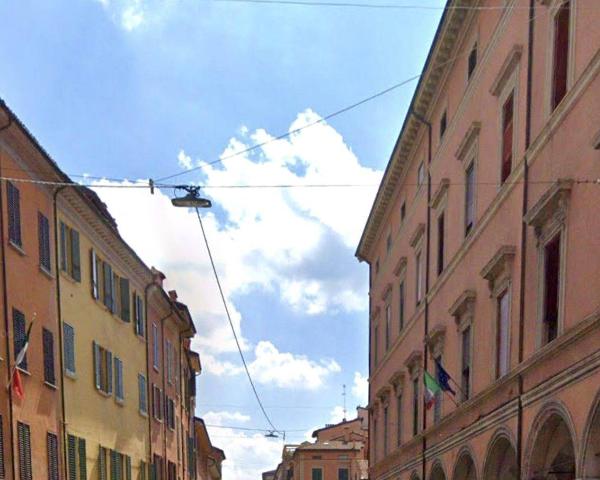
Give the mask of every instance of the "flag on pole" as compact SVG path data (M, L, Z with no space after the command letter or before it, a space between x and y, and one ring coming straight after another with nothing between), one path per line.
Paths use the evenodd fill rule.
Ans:
M426 370L424 373L425 395L425 403L426 409L430 409L435 403L437 393L442 391L442 387L438 383L435 378L430 375Z
M10 388L12 384L13 391L15 395L19 400L23 400L24 396L24 390L22 381L20 373L18 367L24 359L29 345L29 340L32 327L33 321L29 325L21 348L17 354L13 371L10 382L8 386Z
M437 382L441 388L441 389L450 393L453 395L457 395L450 385L451 376L448 373L443 367L438 359L434 359L437 367L436 372L436 378Z

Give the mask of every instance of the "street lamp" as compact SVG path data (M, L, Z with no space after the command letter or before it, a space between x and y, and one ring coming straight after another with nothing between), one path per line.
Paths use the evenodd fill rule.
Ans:
M185 190L187 192L186 196L173 198L171 201L173 205L177 207L198 208L209 208L213 205L210 200L199 196L200 187L188 186L178 186L177 189Z

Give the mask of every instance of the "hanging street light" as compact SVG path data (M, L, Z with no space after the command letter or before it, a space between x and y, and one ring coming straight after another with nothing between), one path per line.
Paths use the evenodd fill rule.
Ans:
M211 200L201 197L199 193L200 187L188 186L178 186L177 189L184 190L188 193L184 197L176 197L170 200L175 207L198 208L210 208L212 205Z

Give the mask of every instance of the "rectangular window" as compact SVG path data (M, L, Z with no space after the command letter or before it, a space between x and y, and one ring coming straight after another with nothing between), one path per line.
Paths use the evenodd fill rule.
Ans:
M477 65L477 57L478 53L477 48L477 43L475 43L472 48L469 54L468 61L468 80L470 80L475 69Z
M385 311L386 322L385 329L385 337L386 351L388 351L390 347L391 341L391 319L392 315L391 308L391 304L387 303Z
M119 315L122 320L126 322L130 322L130 295L129 280L125 278L120 278L119 290L120 296L120 306Z
M99 480L108 480L107 465L107 460L108 450L101 446L99 447L98 464Z
M99 261L95 252L92 248L90 251L90 261L91 283L91 291L92 297L96 300L100 298L99 291L99 276L98 265Z
M413 379L413 436L418 434L419 430L419 376Z
M168 461L167 466L167 480L177 480L176 475L176 466L174 462Z
M441 117L440 122L440 140L443 139L445 133L447 128L447 113L448 112L444 111Z
M405 290L404 281L402 281L399 286L399 328L401 332L404 327L405 305Z
M425 171L423 162L421 162L418 168L417 175L417 186L419 187L424 183L425 179Z
M114 293L113 275L112 268L107 262L102 262L103 276L103 304L111 311L113 310L114 306L113 291Z
M416 304L419 305L422 299L423 295L423 265L421 251L416 256L416 273L415 277L416 287L415 285L416 291Z
M123 363L118 357L114 357L115 391L115 396L117 400L122 401L124 400L124 393L123 370Z
M98 390L107 394L112 394L113 383L112 379L113 363L112 358L112 353L97 344L93 341L94 357L95 381L96 387Z
M138 374L138 384L139 406L139 411L144 414L148 413L147 412L147 385L145 376L141 374Z
M502 155L501 178L501 183L504 183L510 174L512 169L513 149L513 134L514 112L514 92L511 92L504 104L502 110Z
M47 458L48 480L59 480L59 471L58 448L58 439L56 435L52 433L48 432L47 435ZM5 478L2 475L0 478Z
M21 225L20 206L20 193L17 187L15 187L12 183L7 181L6 183L7 187L8 220L9 241L18 247L22 247Z
M497 378L501 377L507 373L509 369L509 327L510 295L508 291L504 291L497 299L497 318L496 341L496 366Z
M437 225L438 229L438 240L437 263L437 272L439 276L442 273L444 268L444 260L445 238L445 215L443 212L439 215Z
M465 176L465 237L472 230L475 220L475 207L474 203L475 187L475 169L474 162L472 162L466 171Z
M383 412L383 436L384 434L383 442L383 446L384 456L387 456L388 450L388 408L389 407L385 406Z
M374 330L373 346L374 356L373 354L374 361L374 365L377 366L379 360L378 355L378 327L376 326L375 325Z
M153 409L153 414L154 418L160 421L163 417L163 412L162 393L161 389L157 385L153 385L152 395Z
M323 473L321 468L312 468L312 474L311 476L312 480L323 480Z
M387 237L386 244L386 251L388 255L390 254L392 247L392 237L390 232Z
M45 328L42 329L43 352L44 374L44 381L54 386L56 382L55 375L54 352L54 344L53 333Z
M168 339L166 342L166 362L167 376L167 380L169 384L173 384L173 379L174 373L173 362L174 358L173 351L173 345Z
M560 233L544 246L544 319L544 343L550 342L556 338L558 334L559 301L560 281Z
M135 332L137 336L145 337L145 325L144 308L143 301L142 297L137 294L134 294L133 297L134 314L135 328Z
M379 444L378 433L378 427L377 418L373 418L373 438L371 442L373 449L373 456L376 462L378 459L378 450L377 448Z
M442 408L442 390L440 389L435 393L434 414L434 423L438 423L441 418ZM435 358L436 367L435 365L436 373L436 378L439 378L438 375L439 366L442 362L441 355Z
M397 436L397 444L399 447L402 443L402 395L398 395L397 398L397 426L396 424L397 430L396 434Z
M338 480L349 480L349 470L346 468L339 468L338 471Z
M65 370L68 375L74 376L76 372L75 359L75 348L74 329L70 324L63 323L64 349L64 354Z
M175 403L173 399L169 397L166 397L166 414L167 426L172 430L176 429L175 428Z
M156 370L160 369L159 368L160 362L159 355L160 345L158 335L159 335L158 331L158 327L156 323L153 323L152 327L153 331L153 365Z
M50 231L48 218L38 211L38 223L39 257L39 266L47 272L51 272L50 240Z
M406 215L406 206L405 202L403 202L400 209L400 216L401 224L404 220Z
M467 327L462 333L462 355L461 378L461 388L463 395L463 400L467 400L470 396L471 355L471 328Z
M26 338L26 322L24 314L18 310L13 308L13 319L14 351L15 361L25 344ZM18 367L26 371L27 371L28 367L27 359L27 355L25 354L22 360L18 365Z
M30 441L30 429L29 425L17 421L18 450L19 470L19 480L32 480L31 442Z
M69 227L64 223L60 221L60 251L61 257L60 261L61 269L71 276L76 281L81 281L80 252L80 245L79 232Z
M560 8L554 19L554 51L552 79L552 110L556 108L565 96L567 91L569 59L570 39L569 40L570 32L571 1L565 1Z

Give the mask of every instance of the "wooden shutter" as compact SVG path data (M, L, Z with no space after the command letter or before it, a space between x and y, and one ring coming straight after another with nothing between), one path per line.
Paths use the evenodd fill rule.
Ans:
M67 227L61 220L60 225L60 267L62 271L67 271Z
M51 271L50 258L50 248L49 227L49 223L47 218L40 212L38 212L38 229L39 251L39 260L40 266L47 271Z
M554 55L553 78L553 87L552 108L556 108L566 94L568 81L568 67L570 43L570 1L564 2L555 18L554 25Z
M74 375L76 371L75 366L75 357L74 334L74 330L72 326L63 322L63 335L65 364L65 368L66 372Z
M67 450L68 480L77 480L77 459L76 452L77 448L76 441L77 440L75 436L69 434L67 437Z
M114 357L115 381L115 392L116 398L122 400L124 399L123 382L123 363L118 357Z
M105 392L112 395L113 387L113 376L112 372L113 358L112 353L106 350L105 349L106 358L105 356L106 362L106 375L107 383Z
M79 282L81 279L80 249L80 243L78 230L70 229L71 253L71 274L72 278Z
M139 472L138 479L141 480L146 480L146 463L142 460L141 459L139 466Z
M11 183L7 182L8 217L9 240L16 245L20 247L22 246L20 215L20 191Z
M53 333L46 329L44 327L42 331L43 335L43 349L44 371L44 380L50 384L55 385L56 381L55 377L54 354Z
M131 457L126 455L125 458L125 479L128 480L132 480Z
M13 309L14 351L15 361L17 356L21 350L25 342L26 330L25 321L25 317L23 313L16 309ZM26 354L19 366L22 370L27 370L27 356Z
M93 342L94 372L95 381L95 385L97 389L101 389L102 385L101 366L102 359L99 345L95 342Z
M120 285L119 281L119 277L113 272L112 280L111 284L112 292L111 291L112 303L111 312L115 315L118 311L118 305L120 302L120 297L117 291L119 289Z
M121 306L120 316L123 321L130 322L130 297L129 280L125 278L120 278L120 288Z
M47 458L48 480L59 480L58 461L58 442L57 437L55 434L48 432L47 435Z
M94 250L92 248L90 251L90 261L91 283L91 294L94 299L99 299L98 273L97 256Z
M100 445L99 450L98 464L99 476L99 480L107 480L106 456L106 449Z
M86 444L86 440L83 438L78 438L78 453L80 480L87 480L87 463Z
M20 480L32 480L31 446L30 439L30 429L28 425L19 422L17 423L18 429L18 444L19 466L19 476Z
M112 310L113 306L113 300L112 296L113 288L112 284L113 282L112 267L107 263L103 261L103 272L104 280L103 291L104 295L103 302L106 307Z
M117 461L116 457L116 453L115 451L111 449L110 452L110 472L111 472L110 476L110 480L118 480L117 473L117 464L116 466Z
M3 418L0 414L0 479L4 480L5 478L5 469L4 450L3 427Z

